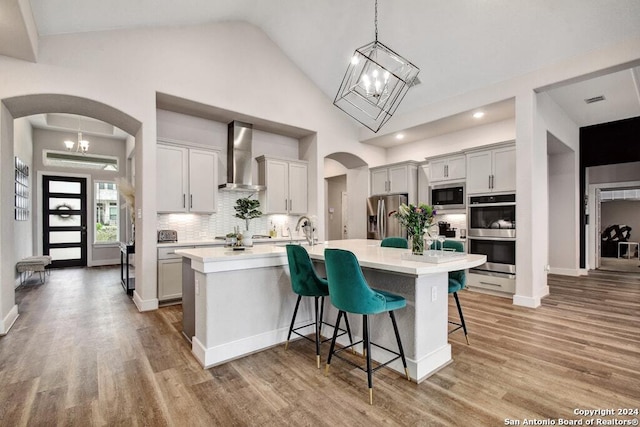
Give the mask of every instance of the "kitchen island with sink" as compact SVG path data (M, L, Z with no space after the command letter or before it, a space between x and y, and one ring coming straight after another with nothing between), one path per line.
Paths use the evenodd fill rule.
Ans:
M192 270L193 300L195 326L192 338L192 351L200 363L206 368L285 342L297 296L291 290L286 252L283 246L267 245L239 250L219 247L177 250L175 254L183 256L184 268ZM404 259L409 250L380 247L380 242L375 240L355 239L328 242L306 247L320 274L324 272L324 248L337 248L349 250L356 255L371 286L403 295L407 300L407 306L396 313L398 324L412 379L419 382L451 361L451 348L447 341L448 295L448 272L475 267L487 261L484 255L466 255L455 261L435 264ZM371 320L372 340L390 348L395 348L395 339L387 316L374 316ZM303 300L297 318L298 325L309 323L313 319L311 301ZM361 334L361 317L349 316L355 340ZM337 313L327 298L325 302L325 319L333 324ZM373 351L373 359L385 360L386 355ZM404 372L400 363L388 365L399 372ZM325 325L322 335L329 336L334 332ZM308 333L314 333L310 326ZM323 358L327 350L323 348Z

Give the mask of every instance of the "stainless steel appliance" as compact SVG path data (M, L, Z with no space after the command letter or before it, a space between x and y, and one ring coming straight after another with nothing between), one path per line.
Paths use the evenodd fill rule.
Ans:
M227 157L227 183L218 185L220 190L246 191L253 192L262 191L267 188L262 185L257 185L252 183L252 172L254 157L252 153L252 145L253 125L251 124L238 121L234 121L228 124Z
M448 184L433 185L430 187L431 203L437 212L441 212L451 210L462 210L466 208L466 192L465 183L450 183Z
M380 240L386 237L396 236L407 237L406 229L402 228L398 220L390 214L397 210L401 204L407 204L407 195L403 194L396 195L376 196L369 197L367 201L367 238Z
M507 194L503 195L494 195L474 196L469 198L467 239L468 239L468 252L472 254L482 254L487 256L487 262L473 270L474 272L498 274L514 275L516 271L515 259L516 249L516 203L515 194Z
M159 243L176 242L178 241L177 232L178 231L172 230L158 230L157 235L157 242Z

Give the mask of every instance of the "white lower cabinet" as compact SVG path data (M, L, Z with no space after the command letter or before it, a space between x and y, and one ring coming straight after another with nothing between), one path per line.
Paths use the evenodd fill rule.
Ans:
M158 248L158 298L159 302L164 302L172 300L178 300L182 298L182 257L175 254L175 250L191 248L195 246L180 246L182 247Z
M511 297L515 292L515 278L500 277L481 274L478 274L467 272L467 285L471 290L475 290L501 296Z

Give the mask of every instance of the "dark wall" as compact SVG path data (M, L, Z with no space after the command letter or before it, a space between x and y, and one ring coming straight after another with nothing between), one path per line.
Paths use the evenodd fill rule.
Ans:
M586 179L586 168L592 166L606 165L640 161L640 117L628 119L580 128L580 187L585 195L587 194ZM588 220L586 213L586 203L581 203L580 250L580 267L584 268L586 264L585 226Z

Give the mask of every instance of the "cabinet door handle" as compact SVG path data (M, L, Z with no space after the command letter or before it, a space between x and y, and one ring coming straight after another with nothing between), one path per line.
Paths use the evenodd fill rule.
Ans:
M288 200L289 199L285 198L285 211L288 210Z
M448 177L448 165L445 165L445 177Z
M494 187L494 175L491 175L491 189L495 188Z
M480 281L480 284L493 286L498 287L503 287L501 286L503 285L494 283L488 282Z
M193 196L194 195L190 194L190 208L193 208Z
M183 208L187 207L186 206L186 196L187 195L183 194Z

